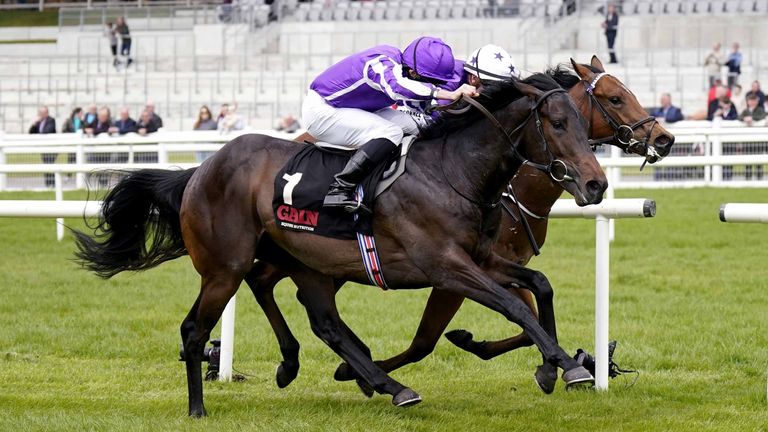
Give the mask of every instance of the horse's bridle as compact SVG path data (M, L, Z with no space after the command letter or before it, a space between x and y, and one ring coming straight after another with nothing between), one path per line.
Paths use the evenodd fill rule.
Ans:
M462 96L451 104L431 109L446 112L453 114L463 114L473 107L479 110L500 132L508 141L515 157L523 165L528 165L538 170L546 173L556 182L571 181L575 180L568 173L567 165L562 161L553 157L549 149L548 143L544 134L539 113L539 108L548 97L557 93L567 93L564 89L558 88L543 92L531 107L531 111L523 122L509 133L492 113L476 100ZM505 195L509 194L516 205L521 216L521 221L529 241L536 255L539 255L540 251L528 222L523 213L522 204L516 199L510 183L508 184L506 193L502 193L497 201L490 203L480 202L469 197L456 188L445 173L443 163L445 146L447 139L447 135L442 142L440 164L443 176L453 191L468 201L483 208L497 208L500 204L514 217L512 212L502 200ZM542 164L534 162L519 153L518 146L523 134L519 134L515 139L511 138L526 126L535 117L536 127L544 147L551 158L549 164ZM466 107L454 109L462 100L468 103ZM563 172L556 172L559 168Z
M475 99L462 96L451 104L435 109L453 114L463 114L473 106L484 115L500 132L508 141L515 157L523 165L528 165L547 174L556 182L573 181L573 177L569 175L567 165L561 160L554 158L549 150L549 146L543 130L539 112L540 106L552 95L558 93L567 93L563 88L557 88L542 93L531 107L530 112L524 121L509 133L491 112ZM522 130L534 118L535 124L544 148L550 156L549 164L536 163L519 153L518 146L523 135L519 135L513 140L513 136ZM469 106L460 109L453 109L453 107L463 101Z
M590 115L589 120L589 135L592 136L592 132L593 122L591 121L593 113L593 105L596 105L602 116L613 131L613 135L607 137L595 139L589 139L588 142L593 149L604 144L610 144L619 147L626 153L640 153L636 150L642 149L642 154L646 154L646 160L643 164L643 167L650 157L659 158L660 156L656 150L649 143L653 129L658 123L654 116L650 116L640 120L630 125L621 123L614 118L600 102L594 94L595 87L600 79L610 74L603 72L596 75L591 82L581 80L584 84L586 93L588 96L590 105L589 109ZM651 123L643 140L639 141L634 138L635 131L647 123Z

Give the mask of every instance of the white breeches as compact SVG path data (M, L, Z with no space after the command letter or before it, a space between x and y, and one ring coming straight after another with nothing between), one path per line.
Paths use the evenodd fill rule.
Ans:
M302 123L306 128L308 133L320 141L336 146L355 149L374 139L383 138L390 140L397 145L402 141L404 134L418 135L418 126L410 115L387 107L374 113L355 108L337 108L330 105L315 91L309 90L302 106Z

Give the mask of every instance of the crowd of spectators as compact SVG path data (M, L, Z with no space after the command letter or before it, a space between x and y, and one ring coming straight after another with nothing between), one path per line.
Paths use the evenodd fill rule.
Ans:
M64 122L61 132L80 134L84 137L134 135L145 136L157 132L163 128L163 119L155 110L155 104L150 98L136 120L132 117L127 107L120 107L117 118L113 118L110 108L106 106L99 107L95 104L89 105L86 110L80 107L75 107ZM224 103L221 107L217 116L213 116L208 106L202 106L192 127L195 131L219 131L223 133L244 129L245 121L237 111L237 105ZM41 106L38 111L38 116L28 130L29 134L53 134L58 132L55 118L51 117L47 106ZM128 161L128 153L88 153L86 157L86 163L124 163ZM135 161L141 163L157 162L157 153L136 153ZM54 163L58 156L54 153L46 153L42 155L42 163ZM196 159L201 162L214 152L196 152ZM54 186L54 176L46 173L45 182L46 186ZM67 163L76 164L76 155L70 152L67 156Z
M651 110L651 115L655 116L658 120L667 123L672 123L683 120L708 120L712 121L731 120L741 120L746 126L764 125L766 117L765 95L761 88L759 81L753 80L749 89L745 94L740 82L743 57L738 41L732 44L731 52L727 55L721 53L722 46L719 42L714 44L712 48L703 59L703 64L709 85L706 108L685 116L679 107L672 105L670 94L664 93L661 97L660 106Z

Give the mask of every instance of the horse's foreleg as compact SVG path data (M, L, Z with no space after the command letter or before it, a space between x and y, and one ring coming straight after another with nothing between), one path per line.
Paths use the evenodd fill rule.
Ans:
M515 336L497 341L475 341L472 333L463 329L459 329L448 332L445 336L456 346L464 350L472 353L484 360L490 360L502 354L512 351L516 349L533 345L533 341L523 332ZM509 291L519 297L528 307L536 318L538 317L531 292L527 289L515 288L510 288Z
M263 261L258 261L246 276L245 280L266 316L278 342L283 359L276 371L276 381L279 388L283 388L289 385L297 376L300 367L299 356L300 344L292 333L281 311L274 298L274 287L286 275L273 266Z
M458 249L442 254L443 258L439 266L433 266L434 270L430 278L435 289L443 290L464 296L502 314L509 320L521 326L537 346L545 360L545 366L552 368L560 367L565 371L563 376L568 386L584 382L593 382L594 378L559 346L556 341L534 318L525 303L500 285L480 268L474 264L466 253ZM512 266L506 269L507 283L514 283L525 288L532 288L529 270L520 271ZM545 392L551 392L555 386L550 373L541 374L541 367L536 375L537 381ZM535 295L537 290L532 289ZM536 283L542 282L536 279Z
M403 352L386 360L375 362L386 372L390 372L408 364L417 362L424 358L432 352L448 324L455 315L463 302L464 298L450 293L433 290L428 300L416 333L409 347ZM336 379L344 381L358 378L357 376L347 363L342 363L337 370L335 375Z

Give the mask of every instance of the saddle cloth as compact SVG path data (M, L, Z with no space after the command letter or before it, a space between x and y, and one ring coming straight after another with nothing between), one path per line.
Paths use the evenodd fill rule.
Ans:
M353 152L329 146L324 146L305 144L301 150L287 162L285 166L277 173L274 184L273 208L278 226L283 229L300 232L306 232L339 239L355 239L357 234L373 235L371 215L354 215L342 209L323 208L322 204L335 175L343 169ZM386 190L405 170L405 159L413 137L408 137L386 163L380 164L360 185L363 192L363 203L373 211L375 198Z

